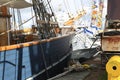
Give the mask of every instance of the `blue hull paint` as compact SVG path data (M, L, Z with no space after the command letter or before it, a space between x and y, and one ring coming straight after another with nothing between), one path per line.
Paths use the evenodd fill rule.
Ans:
M69 35L71 36L68 36L56 39L56 40L46 42L39 44L26 47L20 48L17 49L4 51L0 52L0 80L24 80L28 78L33 78L33 80L46 80L48 78L55 76L57 74L62 72L64 68L65 67L66 67L68 62L70 58L71 52L72 51L71 42L73 35Z

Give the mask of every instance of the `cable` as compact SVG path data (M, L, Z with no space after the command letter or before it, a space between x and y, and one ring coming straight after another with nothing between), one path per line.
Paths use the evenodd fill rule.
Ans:
M17 9L17 11L18 23L19 30L23 29L23 28L22 24L21 26L19 25L23 22L22 21L20 10Z
M65 0L64 0L64 4L68 14L69 18L72 18L70 14L70 11L67 7Z
M77 10L79 9L76 7L76 0L73 1L73 2L75 6L75 10L78 14Z

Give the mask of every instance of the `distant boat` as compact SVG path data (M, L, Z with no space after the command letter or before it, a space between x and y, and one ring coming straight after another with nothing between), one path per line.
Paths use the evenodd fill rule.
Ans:
M73 39L73 50L74 50L73 52L72 59L76 59L80 61L78 62L84 62L84 61L96 56L96 55L100 53L100 51L99 53L100 48L101 45L100 40L101 39L96 36L98 33L98 32L102 26L102 22L101 19L102 21L102 16L103 2L104 1L100 0L97 2L98 1L93 1L93 2L92 6L93 5L91 9L92 9L91 15L88 16L91 16L91 20L87 20L88 19L86 15L83 16L87 18L86 19L87 21L91 21L89 22L90 24L88 25L87 23L86 25L83 19L82 21L84 22L84 25L81 26L76 29L76 34L74 38ZM96 6L98 6L97 3L99 3L99 7ZM98 17L99 15L99 19Z
M62 34L60 32L61 29L58 26L58 25L54 16L54 14L50 6L49 2L40 0L32 0L32 4L27 2L24 0L0 0L0 39L0 80L46 80L64 71L64 67L67 67L68 62L70 58L72 49L72 39L74 35L73 31ZM20 13L23 10L28 7L33 7L34 12L34 16L32 16L29 20L22 22L21 16ZM21 29L20 25L22 27L24 23L29 22L30 19L34 18L35 17L36 24L33 25L32 28ZM20 23L16 29L15 25L17 24L12 25L11 23L16 23L14 22ZM17 9L17 18L16 20L16 16L15 9ZM44 4L47 3L47 6ZM26 15L27 16L25 12L24 15ZM56 35L60 34L59 35L59 36Z
M98 51L97 47L92 48L80 49L73 51L73 53L71 57L72 58L70 59L77 60L81 63L82 63L96 56L97 55L99 50Z
M92 37L94 38L92 38L85 33L84 34L84 30L82 28L81 30L79 29L80 30L76 32L76 34L73 39L73 44L72 42L73 46L73 50L72 54L71 59L78 60L79 60L80 64L81 63L96 56L98 54L99 54L100 47L100 43L99 39Z

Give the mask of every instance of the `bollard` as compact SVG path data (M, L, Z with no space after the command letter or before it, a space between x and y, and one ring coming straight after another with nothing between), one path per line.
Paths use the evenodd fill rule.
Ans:
M108 80L120 80L120 56L114 56L110 58L106 65L106 70L108 74Z

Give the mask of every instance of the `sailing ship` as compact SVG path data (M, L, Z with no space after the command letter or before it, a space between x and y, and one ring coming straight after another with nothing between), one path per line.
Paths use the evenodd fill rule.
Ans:
M72 38L74 35L75 34L71 32L58 36L56 35L60 34L60 30L59 26L55 18L54 12L53 12L48 0L32 0L32 3L28 3L27 1L23 0L0 0L0 28L1 26L0 33L0 80L46 80L64 71L64 67L67 67L67 64L70 58L72 49ZM34 12L34 16L28 20L23 22L21 22L20 10L22 9L29 8L27 7L32 7ZM20 27L19 26L23 26L24 23L28 22L28 21L33 18L35 18L36 24L32 25L32 28L30 29L24 29ZM16 20L14 10L17 9L18 15L18 20L20 23L16 29L16 27L13 27L17 24L12 25L12 22L10 21L13 21L13 23L17 22ZM23 14L27 16L25 13ZM10 8L11 10L11 11L9 10ZM46 7L47 4L47 9ZM13 13L12 15L10 14Z

